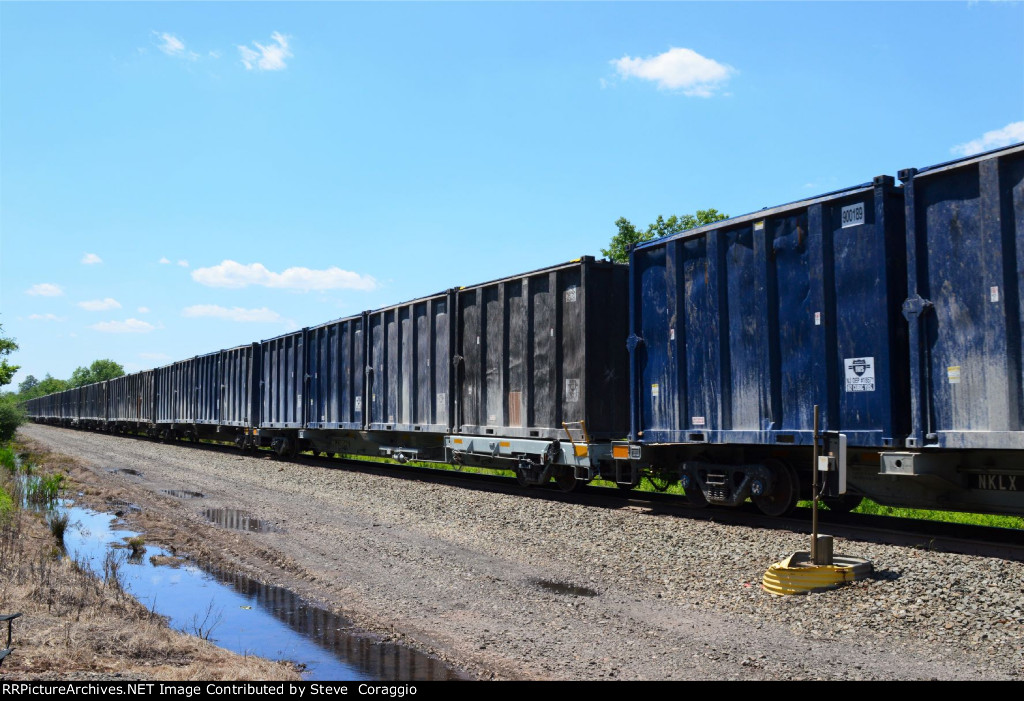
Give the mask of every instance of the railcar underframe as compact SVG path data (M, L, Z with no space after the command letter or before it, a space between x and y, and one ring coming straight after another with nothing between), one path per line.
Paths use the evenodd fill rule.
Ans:
M680 483L692 506L737 506L749 500L767 515L784 515L801 499L811 499L812 448L808 445L662 444L574 440L569 436L557 439L528 439L490 435L326 429L264 428L196 423L152 423L144 421L108 421L62 417L34 417L38 423L121 434L133 434L155 439L231 443L246 451L269 447L280 458L289 459L303 452L390 458L399 463L418 461L514 471L521 486L543 485L552 480L565 492L598 478L614 483L629 490L646 478L659 489ZM849 510L866 497L886 506L1014 515L1024 515L1024 450L962 450L948 449L896 451L851 447L847 452L847 492L843 497L825 499L832 509Z

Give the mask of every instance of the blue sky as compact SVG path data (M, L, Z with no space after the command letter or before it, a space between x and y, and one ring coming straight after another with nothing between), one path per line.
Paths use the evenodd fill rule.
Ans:
M1024 140L1024 4L1018 3L181 3L1 3L0 8L0 325L20 343L18 383L28 374L68 377L74 368L108 356L134 371L458 286L480 282L591 254L600 255L621 215L642 226L663 215L711 207L737 215L991 147Z

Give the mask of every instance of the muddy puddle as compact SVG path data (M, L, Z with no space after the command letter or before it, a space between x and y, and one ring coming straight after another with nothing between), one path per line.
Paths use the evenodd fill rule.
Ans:
M204 518L222 527L233 530L263 533L275 530L269 523L241 510L229 508L208 508L203 511Z
M403 681L444 680L463 678L456 671L437 660L407 647L380 641L353 627L347 619L310 604L287 589L259 583L235 572L216 569L205 570L171 556L164 549L145 545L145 552L130 554L123 546L132 533L110 515L64 504L59 509L68 513L70 524L65 534L66 552L101 577L111 570L111 558L122 586L144 605L169 618L171 627L210 639L215 644L238 653L256 655L277 660L289 660L304 666L304 678L311 680L370 680Z
M588 597L594 597L598 595L598 591L586 587L578 586L567 583L550 580L539 579L534 582L545 590L564 595Z
M199 492L186 490L170 489L164 489L159 491L166 495L181 499L194 499L203 498L206 496Z
M142 473L136 470L128 468L109 469L108 472L111 474L121 474L139 477L141 477Z
M118 518L128 512L137 513L141 513L141 507L133 503L127 501L114 499L107 499L106 504Z

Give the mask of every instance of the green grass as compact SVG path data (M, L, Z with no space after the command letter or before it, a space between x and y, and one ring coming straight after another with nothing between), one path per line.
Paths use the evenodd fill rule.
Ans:
M6 526L12 521L15 511L15 506L12 497L4 487L0 485L0 526Z
M1020 517L931 510L914 509L882 506L866 498L853 512L867 514L936 521L1003 528L1024 529L1024 518Z
M17 470L18 463L16 453L12 446L8 445L0 446L0 464L10 472L14 474Z
M65 478L63 474L59 473L45 476L33 476L28 479L26 487L26 494L27 500L31 503L46 505L51 504L56 501L64 484Z

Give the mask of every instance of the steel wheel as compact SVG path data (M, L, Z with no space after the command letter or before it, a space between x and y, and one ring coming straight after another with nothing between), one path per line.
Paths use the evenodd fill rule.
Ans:
M521 487L528 488L532 486L527 480L526 476L525 471L517 468L515 471L515 478L517 482Z
M752 499L759 510L766 515L776 517L788 514L796 505L799 492L799 484L797 476L792 467L782 461L769 459L762 463L772 471L774 482L773 488L770 493Z

